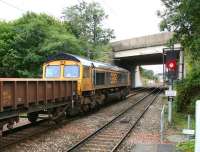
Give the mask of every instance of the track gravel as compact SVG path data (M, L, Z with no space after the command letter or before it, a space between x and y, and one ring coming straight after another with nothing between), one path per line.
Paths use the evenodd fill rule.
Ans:
M144 115L142 119L138 122L137 126L133 130L127 139L122 145L118 151L123 152L135 152L135 148L136 144L160 144L160 115L162 108L163 104L162 99L162 95L160 95L157 99L157 101L152 104L149 108L149 109Z

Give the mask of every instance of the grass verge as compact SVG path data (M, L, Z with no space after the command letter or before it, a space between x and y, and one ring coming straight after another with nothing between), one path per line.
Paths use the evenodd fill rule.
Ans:
M175 128L181 131L183 130L181 129L185 129L188 128L188 124L187 124L188 122L187 121L188 117L187 119L188 116L185 114L176 112L175 108L173 114L173 124ZM195 127L195 120L193 115L191 115L191 128L189 129L194 129Z
M185 152L194 152L194 148L195 142L194 140L188 140L190 141L180 143L176 145L176 151Z
M178 130L179 130L181 134L182 130L183 129L184 129L188 128L187 119L188 119L186 114L180 113L179 114L176 110L176 108L177 107L173 106L173 127L174 127ZM194 147L195 143L194 140L187 140L189 141L178 143L176 146L176 150L179 152L194 152ZM194 115L191 115L191 124L190 129L194 129L195 127L195 119Z

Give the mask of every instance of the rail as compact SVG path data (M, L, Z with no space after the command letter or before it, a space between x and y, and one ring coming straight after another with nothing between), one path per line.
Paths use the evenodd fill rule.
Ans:
M158 96L156 95L159 95L160 91L155 95L155 96L150 103L145 109L137 120L132 126L129 130L117 144L111 151L112 152L116 151L122 143L128 136L130 133L140 120L147 111L149 108L151 106Z
M84 144L90 139L96 135L111 124L115 121L120 117L126 113L134 107L139 103L144 100L144 99L148 97L153 93L159 89L155 89L152 91L151 92L140 99L135 102L137 103L135 103L129 107L119 114L114 118L110 121L105 124L100 128L98 129L94 132L83 139L65 151L70 152L78 148L82 145ZM112 150L113 151L115 151L121 143L126 137L126 134ZM139 120L137 120L134 124L132 128L129 130L128 135L129 133L135 126ZM141 115L139 119L141 118L148 109L147 107L144 112ZM148 107L151 105L156 98L156 97L152 100L151 104L148 105Z

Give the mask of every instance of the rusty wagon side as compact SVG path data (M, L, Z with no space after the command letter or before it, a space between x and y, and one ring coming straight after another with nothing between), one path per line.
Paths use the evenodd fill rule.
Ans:
M49 109L54 109L58 107L65 107L72 104L72 100L74 95L76 95L77 83L76 81L62 80L52 80L35 79L13 78L0 78L0 129L5 123L9 123L15 121L16 121L17 117L18 117L19 113L24 112L28 114L47 111Z

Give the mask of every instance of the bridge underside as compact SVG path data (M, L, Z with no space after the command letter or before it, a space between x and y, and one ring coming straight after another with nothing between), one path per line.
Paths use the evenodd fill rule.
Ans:
M131 78L132 88L138 87L142 86L141 77L139 73L140 73L138 66L143 65L152 65L163 64L163 57L162 53L158 53L154 54L149 54L134 56L125 57L115 58L114 62L115 64L128 70L131 72Z
M125 68L131 72L132 87L136 87L138 83L140 78L140 74L137 74L140 72L138 67L141 65L152 65L163 64L163 48L167 48L167 44L169 40L173 37L173 33L171 32L162 32L164 33L159 33L157 34L140 37L114 42L112 44L113 51L114 63L119 66ZM181 44L175 44L174 47L179 49L180 45Z
M162 64L163 62L163 57L161 53L157 53L159 54L153 54L143 55L137 56L125 57L117 58L114 60L115 64L124 68L129 69L130 69L131 66L136 65L151 65Z

